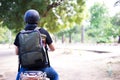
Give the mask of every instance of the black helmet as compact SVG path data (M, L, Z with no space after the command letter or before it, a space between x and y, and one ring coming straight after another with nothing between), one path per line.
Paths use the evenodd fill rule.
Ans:
M27 23L33 24L37 24L40 19L40 17L39 12L33 9L29 9L31 10L27 10L25 13L24 17L24 21Z

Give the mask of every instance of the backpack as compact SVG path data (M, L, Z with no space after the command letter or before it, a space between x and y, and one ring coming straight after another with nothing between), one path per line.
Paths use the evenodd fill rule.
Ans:
M45 56L47 56L46 52L42 43L42 39L40 34L41 34L38 29L33 29L35 30L22 30L19 35L19 45L20 43L19 52L19 62L22 67L27 68L41 68L45 66L47 61L47 58L49 58Z

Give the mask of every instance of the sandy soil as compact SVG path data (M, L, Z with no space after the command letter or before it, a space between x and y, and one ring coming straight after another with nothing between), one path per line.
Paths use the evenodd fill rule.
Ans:
M83 49L83 47L79 47L79 49L74 49L63 47L64 48L57 47L56 51L54 52L49 52L50 62L51 60L51 65L58 73L60 77L60 80L120 80L120 54L117 50L117 53L115 49L115 51L108 51L107 49L103 51L102 50L104 49L99 50L100 48L99 46L99 49L93 49L97 47ZM18 56L14 55L14 50L12 49L8 49L7 52L11 54L10 55L5 57L1 57L0 64L0 80L15 80L15 75L16 77L18 63L17 62L17 57ZM111 49L114 49L112 46ZM106 48L110 49L109 47ZM1 50L0 52L2 52ZM91 50L88 50L89 49ZM101 51L103 52L100 52Z

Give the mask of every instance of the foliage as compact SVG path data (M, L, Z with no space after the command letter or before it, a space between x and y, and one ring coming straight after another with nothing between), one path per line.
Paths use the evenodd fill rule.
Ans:
M96 3L91 7L90 11L91 15L90 23L91 21L91 27L99 28L99 27L103 26L106 21L107 23L106 19L103 18L107 18L108 13L107 15L108 12L106 6L104 4Z
M90 8L91 17L90 20L90 26L87 30L87 34L91 37L96 39L94 40L99 43L100 42L109 42L112 35L112 28L113 30L112 25L110 21L111 20L108 13L107 7L104 5L106 4L96 3Z
M43 27L43 26L48 30L51 32L55 32L61 29L65 29L64 28L73 26L75 23L79 23L80 24L85 17L85 15L83 13L85 9L85 1L83 0L30 0L32 1L24 0L0 0L0 11L1 9L0 16L0 21L3 21L4 26L5 25L10 29L15 31L16 32L21 30L22 29L23 29L25 23L24 22L23 17L26 10L30 9L34 9L38 10L41 16L41 20L39 24L39 26ZM63 25L59 25L60 21L64 24Z
M12 43L13 37L12 38L12 33L8 28L4 26L4 27L3 29L2 22L0 22L0 33L1 31L0 38L0 44L3 43Z
M60 40L62 36L63 37L64 35L64 38L69 40L69 43L74 42L80 42L80 31L81 33L80 28L78 25L75 26L68 29L67 27L66 29L61 31L56 34Z
M120 36L120 12L119 12L115 14L112 18L111 22L113 26L113 33L114 33L113 37L117 37Z

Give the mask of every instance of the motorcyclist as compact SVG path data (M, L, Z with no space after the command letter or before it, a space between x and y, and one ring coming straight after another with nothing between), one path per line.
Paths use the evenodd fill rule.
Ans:
M31 9L29 10L27 10L24 15L24 20L26 24L25 28L23 29L28 30L34 30L38 25L39 20L40 22L40 16L37 10ZM52 39L48 32L48 31L43 28L40 28L39 30L41 34L42 34L46 35L46 40L45 38L44 44L47 51L47 44L49 48L52 52L53 51L55 50ZM48 64L49 65L43 68L40 68L39 70L47 73L47 77L51 79L49 80L59 80L58 77L58 73ZM16 55L19 55L19 47L20 49L18 34L19 36L20 31L16 36L14 43L16 52ZM20 67L20 68L17 75L16 80L19 80L20 74L21 72L29 70L26 68Z

